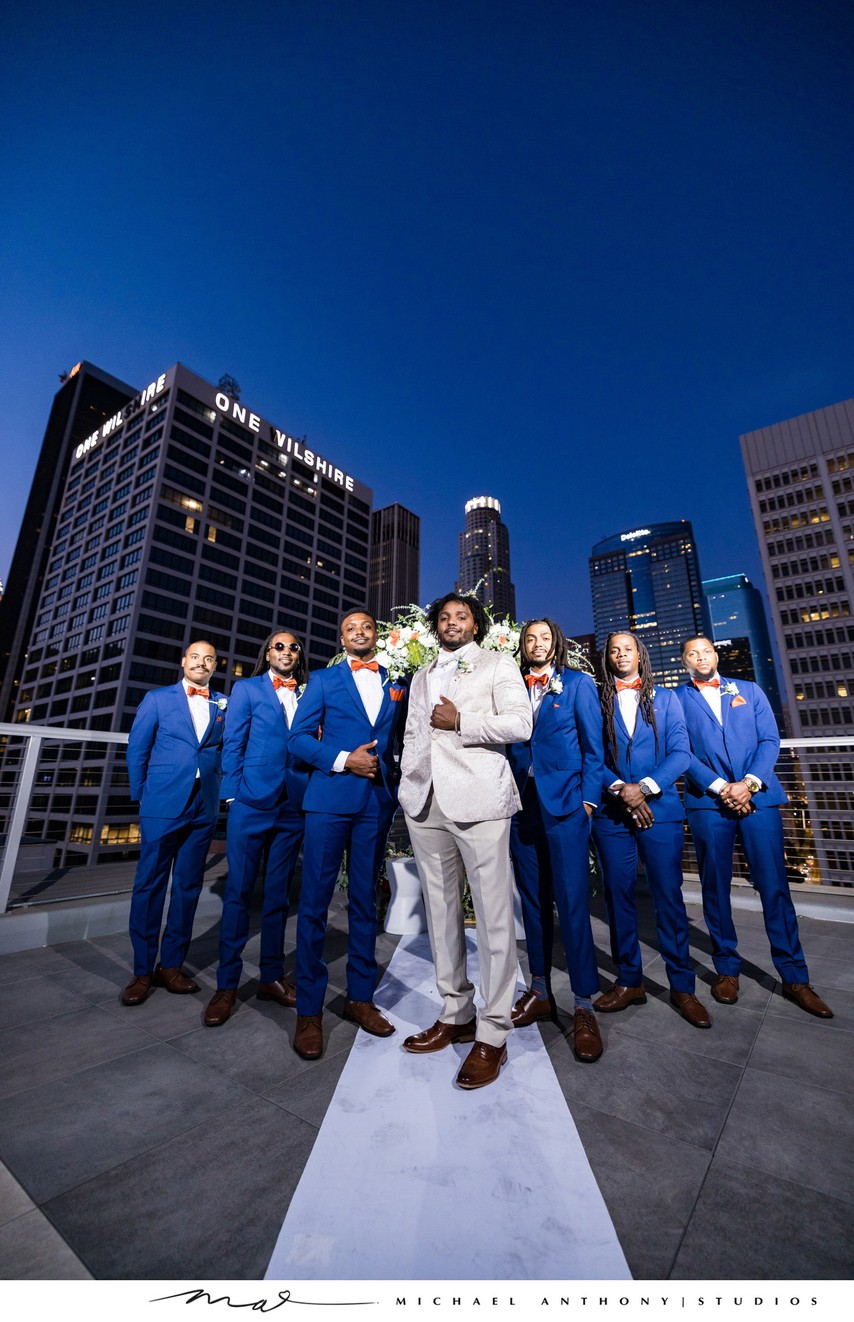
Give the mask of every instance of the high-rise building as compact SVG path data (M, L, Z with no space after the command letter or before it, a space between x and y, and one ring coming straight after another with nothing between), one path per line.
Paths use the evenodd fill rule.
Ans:
M475 592L494 617L516 619L515 588L511 579L509 533L507 527L501 520L501 505L494 497L482 496L469 500L465 505L465 530L459 534L459 576L456 587L459 592Z
M601 652L609 633L622 629L637 632L649 651L655 682L673 688L686 680L681 661L681 642L692 633L709 633L696 546L691 522L684 520L634 528L602 540L593 547L589 565L597 649Z
M369 607L379 620L393 620L396 608L419 602L420 586L420 518L399 504L395 504L373 511L371 523L371 554L369 572Z
M761 594L743 573L703 581L702 587L707 601L712 631L712 642L726 644L737 638L747 640L751 657L753 674L732 675L733 678L755 679L767 696L778 721L782 726L782 703L774 665L769 629ZM726 673L722 660L721 669Z
M741 448L779 648L793 736L833 737L854 735L854 618L854 399L848 400L741 436ZM816 851L822 882L854 882L854 809L850 781L850 760L829 749L825 752L802 749L799 759L810 814L821 821L822 831L816 834Z
M12 720L102 730L127 730L147 689L176 682L183 645L199 637L212 641L219 653L218 681L227 693L232 678L250 674L261 643L273 627L291 627L305 639L310 665L322 668L339 648L341 611L367 602L371 491L327 457L264 419L226 393L178 365L158 377L74 443L65 431L67 475L57 502L54 533L30 573L39 577L22 592L38 597ZM28 833L49 821L52 834L70 840L89 861L103 861L138 841L138 829L123 795L110 796L112 753L99 753L88 749L83 769L64 768L35 799Z
M134 396L134 388L103 372L87 362L80 362L64 378L64 383L56 394L47 425L0 608L0 721L10 721L28 642L32 633L35 613L54 536L58 510L71 460L77 445L126 404Z

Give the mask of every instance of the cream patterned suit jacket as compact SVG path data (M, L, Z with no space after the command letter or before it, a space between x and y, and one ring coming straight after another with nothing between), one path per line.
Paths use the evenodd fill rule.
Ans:
M399 802L407 816L416 817L425 805L432 785L439 806L447 817L456 822L477 822L509 818L522 807L506 753L506 745L530 739L532 728L532 709L523 678L515 661L507 655L468 647L463 671L456 670L445 694L458 708L460 732L431 729L430 676L436 662L417 672L412 681L402 757Z

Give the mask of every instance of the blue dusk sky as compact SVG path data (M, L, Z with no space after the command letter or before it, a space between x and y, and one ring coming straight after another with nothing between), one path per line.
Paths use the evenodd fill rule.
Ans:
M854 395L854 184L852 118L854 9L849 0L250 0L240 3L34 3L9 9L3 28L0 453L4 484L0 576L6 576L58 375L83 358L140 388L177 360L211 381L228 372L240 382L244 403L372 486L375 506L398 500L422 516L422 600L453 586L465 500L480 494L498 497L509 529L519 617L549 612L574 633L592 629L587 557L597 539L654 521L692 519L704 578L742 571L762 582L737 435Z

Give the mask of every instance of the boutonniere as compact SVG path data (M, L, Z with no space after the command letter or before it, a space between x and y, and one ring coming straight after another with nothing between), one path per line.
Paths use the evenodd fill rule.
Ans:
M209 700L221 711L225 711L229 700L224 696L217 697L219 698Z
M307 684L303 683L299 684L295 690L295 698L298 700L306 690Z
M735 683L729 680L721 689L721 695L737 696L739 695L739 691Z
M473 672L475 668L473 661L467 658L461 658L457 663L456 669L458 674L463 675L469 674Z
M389 687L389 697L391 701L402 701L405 696L406 690L403 688Z
M554 674L551 678L547 690L548 693L561 694L563 690L563 685L561 677L558 674Z

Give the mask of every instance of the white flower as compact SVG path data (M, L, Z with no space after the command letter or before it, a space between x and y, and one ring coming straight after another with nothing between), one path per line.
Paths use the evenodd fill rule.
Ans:
M726 695L735 696L739 695L739 690L734 682L730 681L725 684L721 690L721 693Z
M467 658L462 658L458 660L456 668L459 674L463 675L472 673L475 668L473 661Z
M561 677L557 674L554 674L551 679L547 689L548 692L556 694L562 693L563 689L563 685Z
M216 707L221 711L225 711L227 707L228 699L224 696L223 696L216 699L215 702Z

